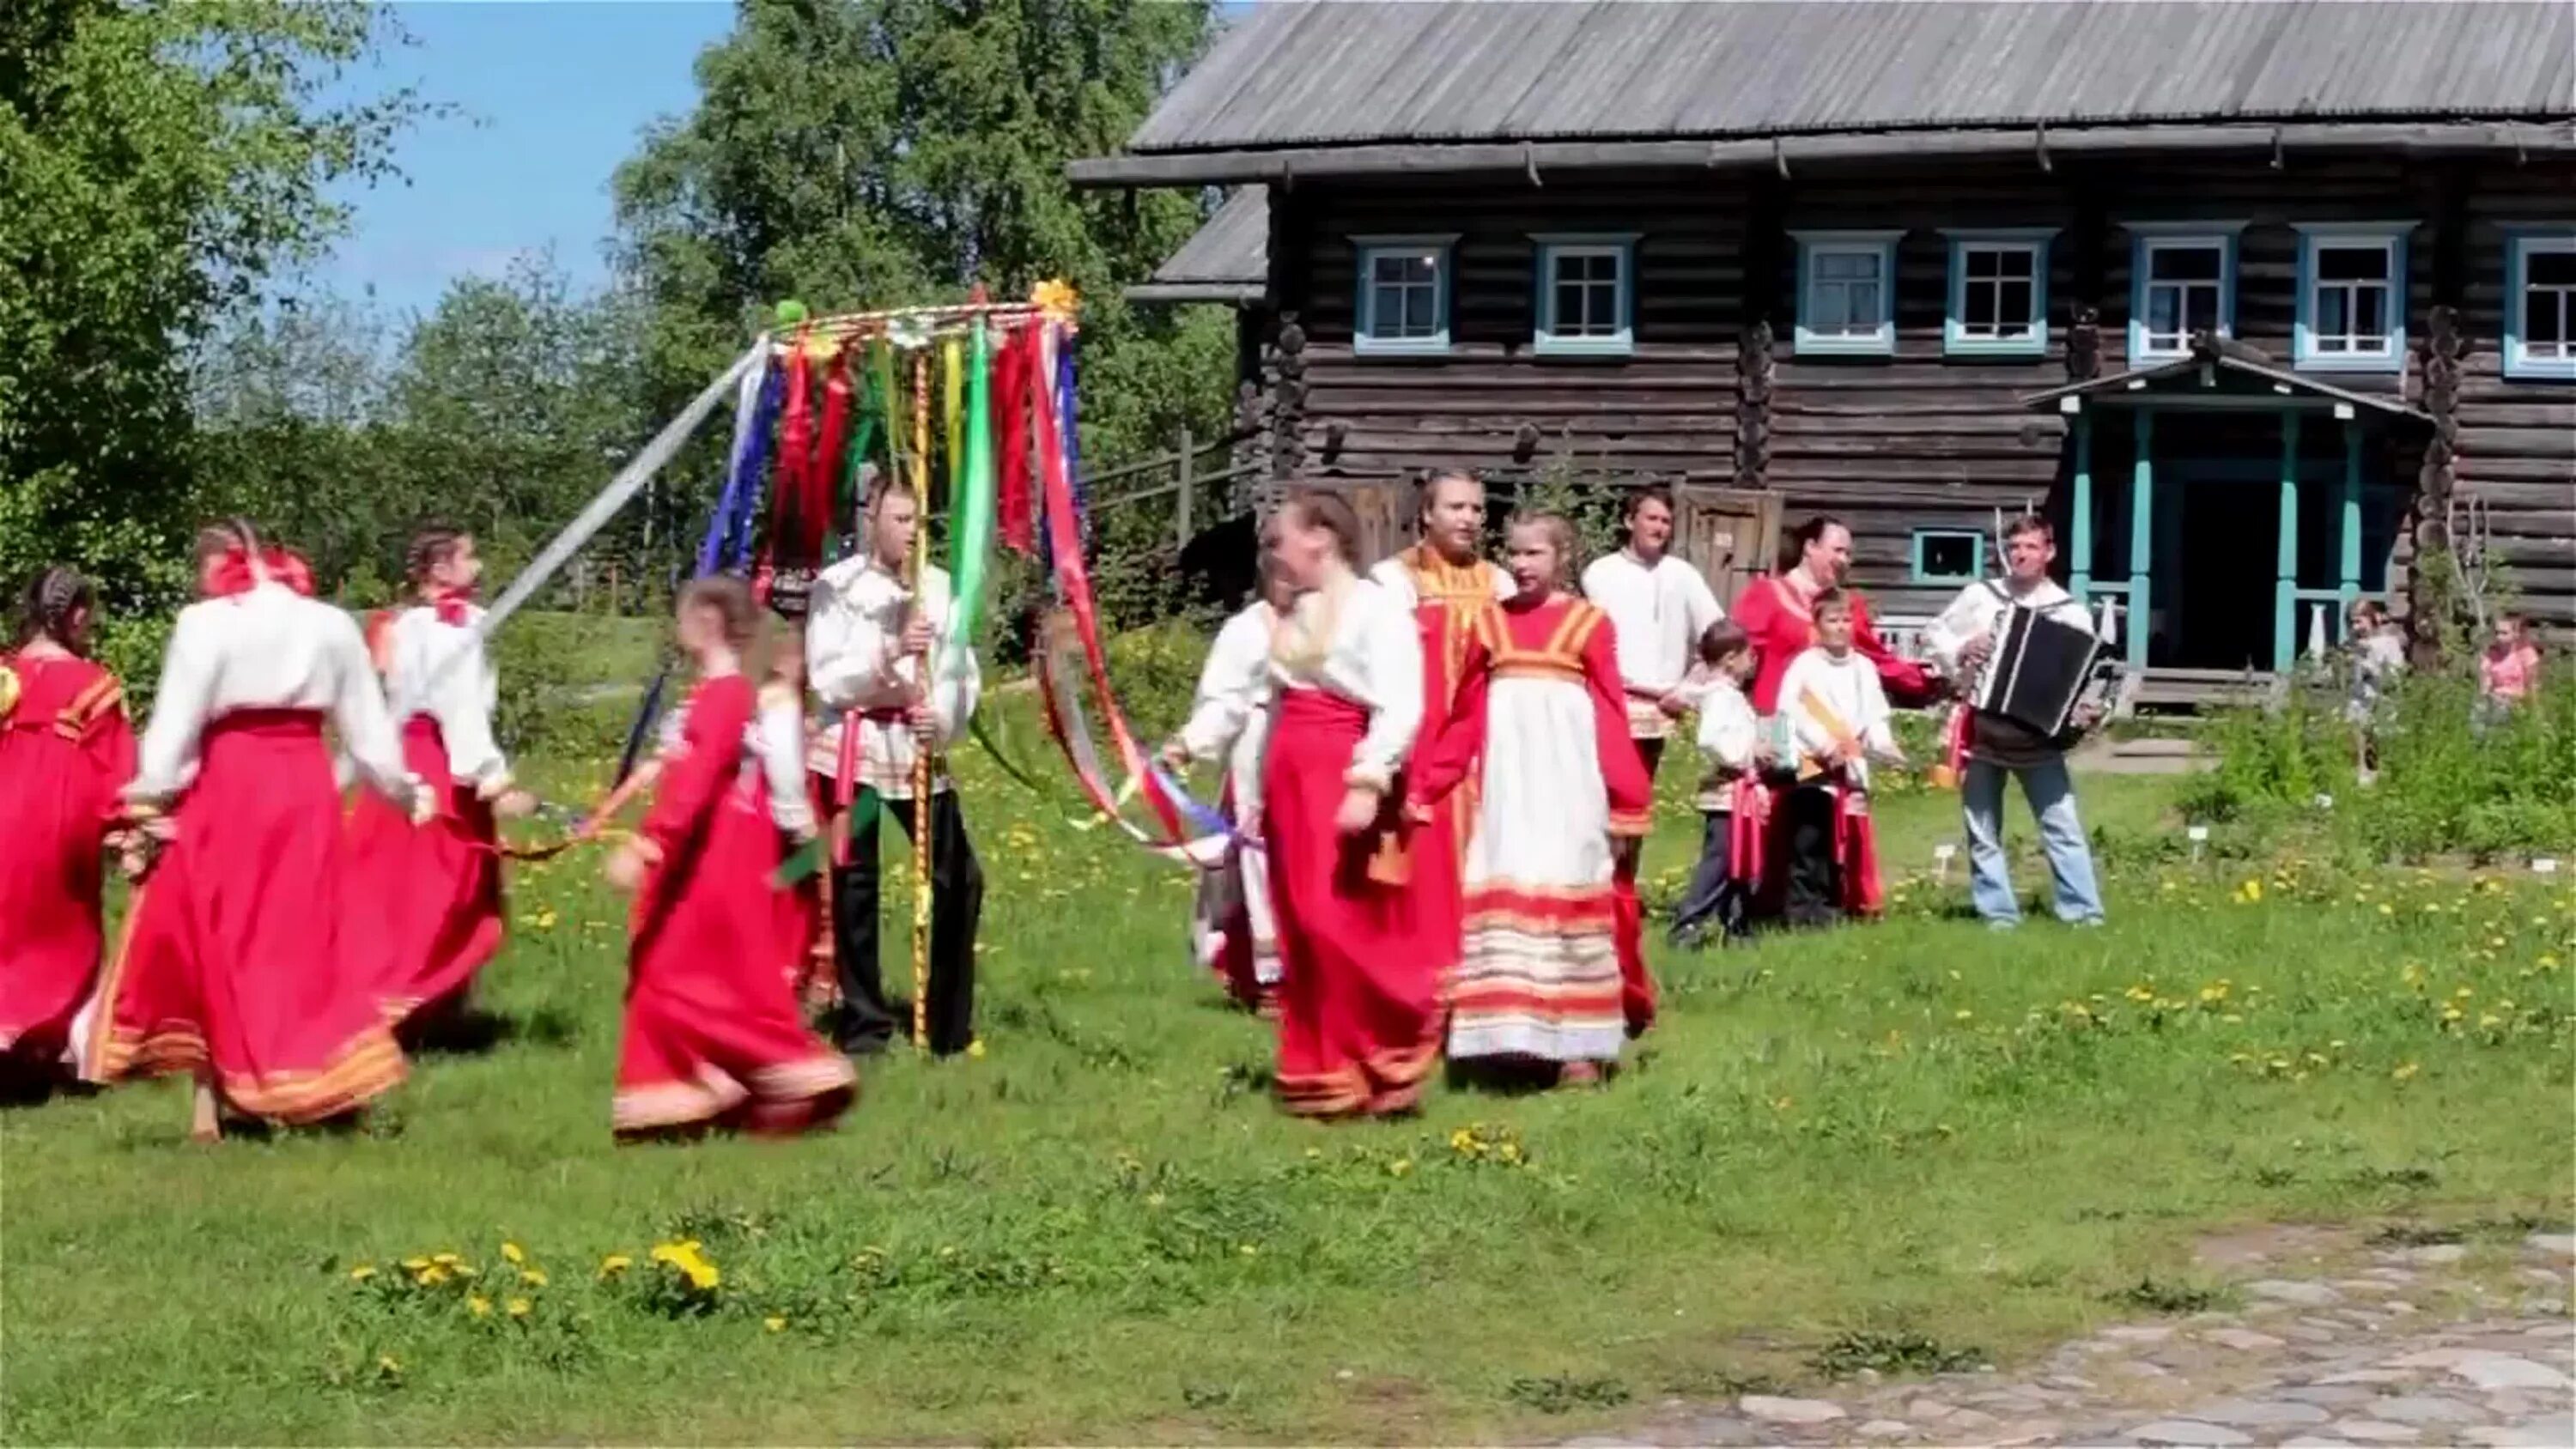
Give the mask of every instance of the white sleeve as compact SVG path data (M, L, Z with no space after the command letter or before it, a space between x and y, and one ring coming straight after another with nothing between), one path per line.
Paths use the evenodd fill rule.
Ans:
M1686 616L1689 621L1690 636L1688 652L1695 655L1701 638L1709 628L1725 619L1725 612L1700 570L1685 560L1680 563L1686 575Z
M341 746L354 766L359 780L406 810L412 809L422 789L419 780L408 771L380 682L356 622L346 614L327 607L315 615L327 636L324 643L333 677L333 721Z
M1492 585L1493 597L1496 602L1507 602L1517 594L1518 586L1507 571L1495 566L1486 565L1485 570Z
M1224 754L1246 726L1265 674L1270 640L1260 612L1246 610L1227 622L1213 643L1201 673L1192 712L1179 733L1180 742L1195 760L1210 761Z
M1408 571L1398 556L1389 556L1371 567L1367 574L1368 580L1386 590L1400 602L1403 608L1409 611L1420 603Z
M971 647L954 651L942 650L937 653L935 704L940 748L947 749L964 737L980 700L980 665Z
M512 787L512 773L493 733L493 713L497 703L497 677L479 630L437 625L437 633L444 648L462 655L445 654L434 668L431 694L427 702L438 723L453 775L474 785L477 795L488 801Z
M1865 748L1883 758L1898 758L1902 754L1893 736L1891 724L1892 714L1875 667L1855 671L1858 680L1862 714L1861 735Z
M811 603L807 641L807 672L811 687L824 705L836 711L880 704L892 683L890 643L870 612L859 607L836 586L818 578Z
M1697 742L1699 749L1720 766L1739 771L1749 768L1757 741L1756 725L1740 694L1724 699L1713 689L1704 702L1698 725Z
M1979 634L1986 632L1984 601L1991 596L1982 583L1967 585L1925 629L1922 637L1933 661L1944 676L1955 676L1960 668L1960 652Z
M805 753L803 710L794 697L772 698L764 689L756 722L760 759L770 801L772 819L779 829L801 838L813 836L816 827L805 783L804 759Z
M1393 776L1412 750L1422 720L1425 684L1420 634L1407 610L1395 606L1392 600L1378 594L1358 622L1369 689L1375 701L1364 736L1356 748L1348 777L1354 782L1370 784L1382 792L1390 788Z
M1801 754L1830 758L1836 747L1836 741L1803 705L1802 695L1813 687L1821 699L1830 700L1830 692L1815 687L1813 662L1818 656L1811 652L1802 654L1793 661L1781 679L1777 699L1779 711L1790 721L1792 739Z
M1601 596L1601 584L1606 566L1614 555L1606 554L1594 560L1583 569L1579 581L1579 588L1583 597L1598 606L1606 607Z
M151 717L139 745L137 774L124 790L126 798L142 803L164 806L193 780L196 770L198 745L214 689L217 645L208 617L201 609L182 610L167 646Z

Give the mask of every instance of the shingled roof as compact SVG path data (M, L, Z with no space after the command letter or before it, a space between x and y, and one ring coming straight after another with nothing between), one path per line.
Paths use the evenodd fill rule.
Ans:
M1125 288L1124 297L1138 302L1215 302L1237 304L1259 301L1266 289L1269 210L1266 188L1255 186L1237 188L1215 214L1143 283Z
M2471 123L2462 136L2506 136L2541 122L2532 144L2555 145L2576 112L2576 7L2563 0L2412 0L2358 5L2309 0L1807 0L1803 3L1564 3L1560 0L1381 3L1377 0L1265 0L1234 24L1130 139L1126 157L1075 163L1075 179L1106 185L1248 180L1269 174L1246 158L1351 148L1472 148L1578 142L1697 142L1875 136L1886 150L1922 143L1922 133L2248 125L2350 126L2358 122Z

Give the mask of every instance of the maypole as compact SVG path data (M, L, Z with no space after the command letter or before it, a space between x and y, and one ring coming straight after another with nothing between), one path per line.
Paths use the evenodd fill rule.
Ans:
M930 934L932 922L932 799L934 730L917 737L913 766L914 856L912 1036L916 1049L926 1045ZM913 475L916 511L915 529L908 569L914 617L926 617L926 602L922 593L928 564L930 479L929 458L929 356L926 344L914 350ZM916 678L925 704L934 699L931 657L924 651L916 655Z

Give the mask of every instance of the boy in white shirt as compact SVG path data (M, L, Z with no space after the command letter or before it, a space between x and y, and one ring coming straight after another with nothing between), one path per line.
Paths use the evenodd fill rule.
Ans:
M1693 877L1676 909L1668 937L1675 946L1694 948L1704 945L1713 928L1723 941L1741 941L1750 937L1748 906L1753 887L1750 841L1738 842L1739 831L1759 828L1765 812L1757 798L1764 790L1755 768L1760 730L1742 688L1754 672L1754 652L1743 628L1723 621L1710 625L1699 638L1699 654L1708 676L1698 700L1697 744L1707 769L1695 802L1703 818L1703 848Z
M1787 882L1785 916L1791 926L1827 924L1846 913L1874 914L1880 897L1866 803L1871 759L1902 765L1905 759L1890 730L1891 713L1874 663L1856 651L1851 603L1839 588L1819 592L1811 606L1818 643L1795 658L1781 680L1776 727L1795 763L1795 782L1787 794Z

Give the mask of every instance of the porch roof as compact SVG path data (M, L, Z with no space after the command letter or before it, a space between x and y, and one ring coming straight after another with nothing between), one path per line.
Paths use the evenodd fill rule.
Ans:
M2201 405L2213 407L2267 406L2281 410L2332 411L2344 416L2372 415L2430 426L2431 415L2398 397L2352 391L2278 365L2267 354L2246 345L2205 335L2195 338L2189 352L2175 358L2029 395L2022 400L2026 408L2073 413L2088 406Z

